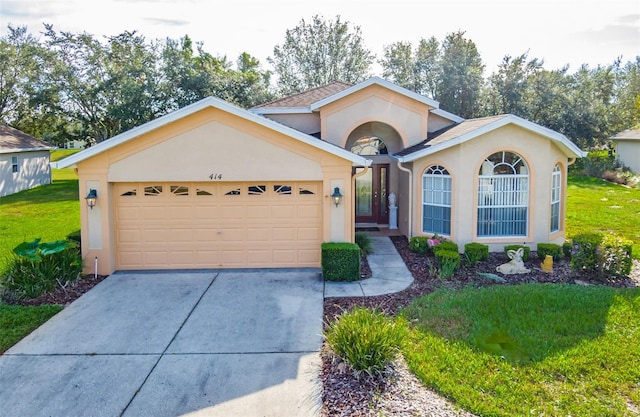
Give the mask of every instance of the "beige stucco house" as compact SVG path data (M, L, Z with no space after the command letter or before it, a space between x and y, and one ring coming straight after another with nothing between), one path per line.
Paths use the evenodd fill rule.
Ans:
M617 134L610 139L615 143L615 149L616 159L634 172L640 174L640 129L628 129Z
M440 109L437 102L376 77L355 85L334 83L247 110L214 98L208 98L112 138L62 160L58 167L77 167L82 197L96 189L96 206L81 205L83 254L87 260L97 259L99 273L106 274L122 269L244 268L249 267L320 267L320 243L327 241L353 241L357 223L395 228L406 236L441 234L460 244L475 241L489 244L492 250L502 250L507 243L563 242L567 167L584 153L563 135L512 115L466 120ZM333 196L337 190L343 197L336 205Z
M50 152L55 146L4 124L0 124L0 197L12 194L38 186L51 183Z

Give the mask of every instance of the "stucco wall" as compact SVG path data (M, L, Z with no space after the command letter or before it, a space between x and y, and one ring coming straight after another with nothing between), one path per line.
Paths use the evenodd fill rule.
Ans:
M113 211L113 184L118 182L173 181L317 180L323 183L323 241L353 241L352 217L354 210L351 189L351 162L325 151L316 148L265 127L213 108L208 108L105 151L77 164L81 196L86 195L91 187L98 191L98 204L91 210L81 203L82 242L93 242L83 246L83 258L90 260L98 259L98 274L111 274L115 268L115 229ZM344 196L343 203L338 207L332 204L330 194L337 185ZM93 272L93 262L87 262L87 272ZM212 179L210 174L220 174Z
M640 141L636 140L620 140L616 142L616 158L622 163L626 166L630 168L634 172L640 174Z
M467 242L479 242L489 244L492 251L500 251L508 243L526 243L535 247L535 243L543 242L560 243L564 242L564 229L567 157L549 140L518 127L510 125L471 140L459 145L426 157L414 162L414 175L413 184L415 192L413 223L413 234L423 235L422 228L422 176L428 167L435 164L444 166L452 176L452 228L450 238L459 244L460 250ZM494 238L478 237L476 228L478 175L481 165L485 158L494 153L503 150L517 153L525 159L529 170L529 203L527 236L511 238ZM563 184L561 210L561 226L559 232L550 233L551 178L554 167L558 162L561 166Z
M429 106L397 94L378 86L371 86L328 105L320 109L322 123L321 127L322 137L326 140L339 146L344 147L349 136L354 129L368 122L380 122L385 123L394 128L402 139L404 148L418 143L426 138L428 130L428 118Z
M298 130L307 134L315 134L320 132L320 117L319 113L298 113L294 114L268 114L264 116L280 123Z
M13 153L6 153L0 154L0 197L11 194L37 186L51 183L50 154L48 150L44 151L40 151ZM18 173L12 173L12 159L15 155L18 159Z

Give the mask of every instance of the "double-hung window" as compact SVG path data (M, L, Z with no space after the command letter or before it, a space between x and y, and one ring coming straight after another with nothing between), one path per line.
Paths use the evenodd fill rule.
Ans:
M451 231L451 177L448 171L444 167L437 165L433 165L426 170L423 176L422 182L423 186L423 220L422 224L423 232L446 235L450 235Z
M12 173L18 173L19 171L18 157L16 156L12 156L11 162L12 166Z
M482 237L492 237L527 236L529 188L529 178L527 165L521 156L512 152L502 151L493 154L486 158L480 169L477 194L478 198L477 219L477 236Z

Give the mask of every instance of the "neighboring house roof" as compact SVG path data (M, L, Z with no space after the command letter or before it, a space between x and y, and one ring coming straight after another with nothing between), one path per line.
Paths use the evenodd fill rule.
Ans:
M584 157L587 153L582 151L564 135L514 115L508 114L467 120L431 133L427 139L421 143L406 149L394 155L400 162L410 162L462 143L507 125L513 124L546 137L555 142L568 157Z
M624 131L620 132L611 138L611 139L616 140L640 140L640 129L629 129Z
M156 129L209 107L213 107L266 127L290 137L294 139L348 160L355 164L367 166L371 165L371 160L362 157L330 143L326 142L274 121L260 116L215 97L208 97L197 102L122 133L52 164L53 168L65 168L106 151L123 143L127 142Z
M4 124L0 124L0 153L12 153L34 151L40 151L56 149L56 146L27 134Z

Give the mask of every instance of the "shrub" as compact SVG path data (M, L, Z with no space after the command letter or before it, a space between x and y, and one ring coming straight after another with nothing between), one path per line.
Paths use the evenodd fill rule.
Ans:
M382 375L390 362L396 358L399 352L406 334L406 325L401 319L393 319L386 316L377 310L372 310L362 307L357 307L352 310L343 314L333 324L329 325L325 333L325 337L328 345L336 355L352 367L357 374L364 372L369 375Z
M601 244L601 248L599 260L603 274L617 276L626 276L631 272L632 266L632 260L631 256L633 243L628 239L611 234L608 234L603 237Z
M355 242L359 247L362 253L366 255L372 253L373 250L371 240L369 236L364 233L360 232L356 232L355 235Z
M566 258L570 258L571 256L571 252L573 247L571 241L565 241L562 246L562 251L564 255Z
M602 235L597 233L584 233L574 236L572 240L571 257L571 267L575 270L579 270L598 274L598 256L600 243L602 242Z
M409 249L413 252L421 254L426 254L428 245L428 237L424 236L414 236L409 239Z
M504 246L504 251L507 255L509 250L513 250L516 251L521 248L524 248L522 260L525 262L529 259L530 255L530 250L529 246L516 244L517 245L508 245Z
M434 254L435 254L439 251L445 250L450 251L454 251L458 254L458 244L448 241L444 241L434 246L433 249Z
M475 242L471 242L464 245L464 254L467 261L470 265L474 265L480 261L487 260L489 255L489 247L488 245Z
M438 264L438 269L440 278L446 279L453 275L454 272L459 268L460 264L460 256L458 252L453 250L448 250L442 249L435 252L436 263Z
M563 256L563 247L559 245L550 243L537 243L537 254L540 260L544 260L547 255L551 255L555 261L561 260Z
M3 298L15 299L34 298L52 291L57 286L64 287L78 278L82 270L82 262L77 243L72 241L60 241L41 243L39 238L31 242L24 242L14 248L14 255L9 259L7 268L0 280L0 286L3 292Z
M354 243L342 242L324 242L321 247L321 259L322 273L325 280L332 281L355 281L360 279L360 249L358 245Z

